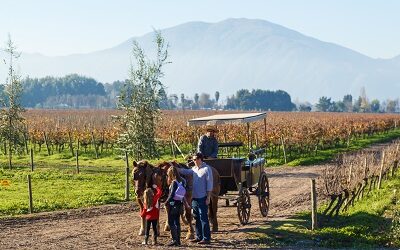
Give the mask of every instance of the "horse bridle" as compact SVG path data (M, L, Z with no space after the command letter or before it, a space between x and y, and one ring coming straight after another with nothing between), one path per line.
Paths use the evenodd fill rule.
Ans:
M143 174L145 179L144 186L145 187L137 187L138 192L139 191L143 191L147 188L152 186L155 182L156 175L160 175L161 177L162 192L163 192L162 196L159 201L165 201L167 197L169 192L169 188L167 182L167 174L162 172L164 172L164 170L160 168L162 167L150 167L150 166L146 164L147 165L140 165L136 167L137 171L134 171L133 176L133 180L138 180L140 174ZM151 177L148 178L146 168L148 167L152 168L151 169ZM137 197L138 199L142 199L142 197Z

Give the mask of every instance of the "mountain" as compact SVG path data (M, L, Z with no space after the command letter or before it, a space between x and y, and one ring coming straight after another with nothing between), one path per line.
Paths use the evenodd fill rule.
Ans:
M398 98L400 90L400 56L390 59L374 59L357 52L335 44L321 41L282 26L262 20L240 19L229 19L216 23L191 22L162 30L162 34L170 45L170 64L165 67L165 77L162 82L167 86L167 92L191 96L195 93L205 92L212 94L218 90L222 97L234 94L240 88L252 89L256 88L272 90L282 89L286 91L294 98L316 102L320 96L331 97L335 100L339 100L346 94L359 95L361 87L365 87L367 96L381 100ZM150 33L143 36L130 39L112 48L85 54L76 54L67 56L49 57L37 54L22 54L20 59L21 71L33 77L40 77L48 75L61 76L71 73L76 73L92 77L99 81L110 82L127 78L129 69L132 40L137 40L150 58L155 45L153 41L155 35Z

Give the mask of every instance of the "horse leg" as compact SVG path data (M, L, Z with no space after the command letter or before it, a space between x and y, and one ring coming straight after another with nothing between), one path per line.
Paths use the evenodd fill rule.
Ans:
M194 230L192 222L192 218L191 207L185 207L185 215L188 225L188 229L186 237L187 241L189 239L194 239Z
M212 232L217 232L218 230L217 212L218 208L218 196L211 198L211 202L210 206L211 210L210 212L212 224Z
M139 234L139 236L143 236L144 234L145 225L146 221L145 218L141 217L141 226L140 228L138 236Z
M166 216L167 214L165 223L164 227L164 231L170 231L169 223L168 220L168 216L169 206L165 206Z
M146 221L145 218L141 217L141 224L140 229L138 234L139 236L143 236L144 234L145 229L145 225ZM137 201L141 212L144 208L144 206L141 200L139 199L137 199Z

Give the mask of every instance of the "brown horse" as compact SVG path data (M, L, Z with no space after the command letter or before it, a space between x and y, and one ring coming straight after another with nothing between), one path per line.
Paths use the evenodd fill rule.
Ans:
M217 211L218 207L218 196L220 192L220 176L218 172L217 172L215 168L211 167L213 176L213 188L209 206L209 219L212 225L212 231L214 232L218 231ZM194 239L194 231L192 223L192 218L191 207L184 207L184 215L182 218L183 222L188 226L188 230L187 234L186 239ZM173 161L174 162L163 162L158 165L159 168L163 170L162 173L167 173L167 171L172 165L178 168L189 168L187 165ZM187 190L185 198L189 204L191 204L192 196L192 187L193 183L192 176L184 176L187 182ZM169 230L168 221L168 215L167 220L165 224L164 230L167 231Z
M133 184L135 188L136 200L140 208L141 212L144 206L143 201L143 194L146 188L151 187L154 183L158 186L163 187L167 185L162 183L166 181L166 175L162 173L162 170L153 166L146 161L143 160L138 162L134 161L133 163L132 178ZM139 235L144 235L145 223L145 219L141 217L141 226L139 231ZM163 197L166 197L166 194L168 194L168 191L163 190Z

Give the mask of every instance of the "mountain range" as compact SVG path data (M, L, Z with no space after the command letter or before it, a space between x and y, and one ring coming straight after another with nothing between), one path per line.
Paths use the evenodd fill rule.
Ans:
M228 19L217 23L191 22L161 30L163 36L169 44L170 63L165 68L165 77L161 80L167 88L168 93L185 94L190 97L197 93L205 92L212 94L216 91L221 92L221 98L234 94L238 90L244 88L248 89L285 90L295 99L316 102L320 96L332 97L333 100L338 100L348 93L357 98L360 93L360 89L364 87L369 98L376 98L381 100L398 98L400 91L400 56L389 59L375 59L339 45L318 40L282 26L264 20L244 19ZM154 32L138 37L134 37L114 47L89 53L50 57L39 54L22 53L19 63L21 74L32 77L61 76L72 73L76 73L94 78L104 83L128 78L131 60L132 41L137 40L150 59L155 54ZM6 74L4 67L0 71L1 75Z

